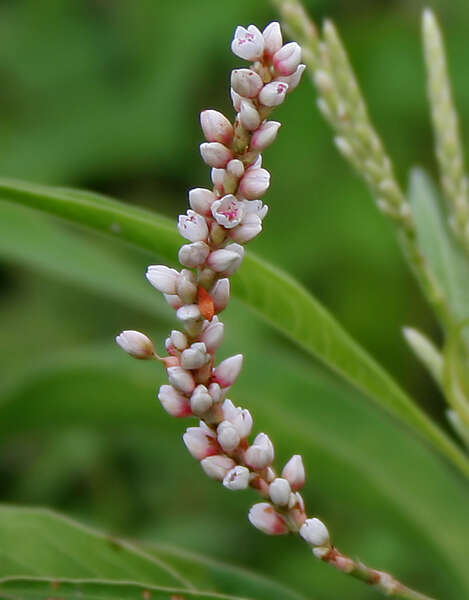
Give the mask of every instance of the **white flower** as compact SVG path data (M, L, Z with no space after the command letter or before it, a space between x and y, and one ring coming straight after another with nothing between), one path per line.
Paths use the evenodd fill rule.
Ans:
M227 488L234 491L246 489L249 485L250 471L246 467L242 466L236 466L228 472L223 480L223 485Z
M213 216L218 223L227 229L231 229L239 224L243 218L244 212L243 203L237 200L236 196L229 194L214 202L211 207L211 211Z
M261 33L257 27L253 25L249 25L247 29L241 26L238 26L235 31L234 38L231 45L232 52L237 56L248 61L254 61L262 57L264 49L264 39Z
M182 236L192 242L202 241L206 239L208 235L208 228L205 219L203 217L192 210L188 210L186 215L180 215L178 222L178 231ZM165 292L169 294L174 292Z
M264 50L266 57L270 58L282 47L283 41L281 30L278 22L272 22L264 29L262 33L264 38L264 43L265 45Z
M114 339L122 349L135 358L140 359L149 359L155 357L155 353L153 343L147 336L140 332L131 330L125 330Z

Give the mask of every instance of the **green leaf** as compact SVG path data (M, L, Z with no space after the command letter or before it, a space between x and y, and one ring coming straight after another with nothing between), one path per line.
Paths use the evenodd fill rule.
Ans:
M0 600L39 600L57 598L72 600L188 600L250 600L246 597L241 598L229 595L207 592L201 592L178 588L172 588L132 583L95 582L83 580L77 581L58 580L18 579L10 579L0 580Z
M264 319L311 355L318 358L390 413L418 432L429 441L465 473L469 476L469 460L459 449L420 409L399 387L387 373L352 339L308 291L286 274L251 254L247 254L239 274L233 280L233 293ZM28 206L114 236L157 254L168 262L174 264L180 242L173 224L168 220L143 209L134 207L88 192L80 192L0 179L0 198Z
M422 253L428 261L436 278L447 298L455 325L469 317L469 264L462 250L454 239L449 230L443 210L438 191L430 177L425 171L419 168L415 168L410 173L409 197L416 225L418 244Z
M198 591L191 582L176 569L154 552L150 553L126 542L96 532L50 511L39 509L0 506L0 598L28 600L58 595L63 598L110 599L154 598L168 600L181 597L191 597L202 600L213 598L236 598L218 593L221 588L207 592ZM241 569L233 569L217 563L216 576L228 588L248 589L252 594L251 598L257 600L279 599L301 600L300 596L282 586L277 587L275 583ZM190 558L181 553L185 558L184 568L195 575L201 561ZM214 580L205 573L205 581Z
M436 456L405 429L359 398L358 394L309 367L289 348L276 349L264 331L253 331L243 373L232 392L255 416L256 430L266 431L275 442L280 465L294 452L304 456L308 478L304 493L308 510L326 520L334 535L335 543L376 566L390 570L409 582L416 581L420 569L427 574L423 587L445 590L447 600L463 597L469 588L469 574L466 563L468 486ZM253 545L252 562L264 553L258 549L261 544L268 559L265 570L271 573L281 572L286 579L307 592L311 579L323 578L326 589L336 589L336 597L364 598L366 592L357 590L357 597L347 591L349 583L331 570L323 573L299 540L266 538L250 527L245 512L253 496L231 493L205 478L198 465L187 455L180 438L186 423L167 416L155 401L155 388L164 381L164 373L149 364L130 360L124 355L101 348L88 349L52 358L36 366L2 394L4 401L0 408L1 436L30 431L65 431L67 426L106 429L117 428L117 435L137 426L140 438L144 429L156 443L150 453L150 476L158 490L152 507L155 512L165 511L169 500L172 505L171 539L178 543L190 537L193 545L206 532L197 523L219 523L223 530L235 529L247 551ZM193 580L191 570L197 570L196 583L200 588L207 571L212 585L224 579L207 567L184 567L183 557L175 562L169 551L156 555ZM239 343L236 328L240 313L236 309L232 322L226 321L231 332L226 351L232 353ZM209 553L223 549L211 535L206 542ZM186 489L194 490L194 506L187 506ZM415 548L425 548L425 553L415 560ZM223 591L243 595L239 590L223 586ZM445 527L436 526L443 514ZM180 541L173 529L180 526ZM449 496L452 510L446 510Z

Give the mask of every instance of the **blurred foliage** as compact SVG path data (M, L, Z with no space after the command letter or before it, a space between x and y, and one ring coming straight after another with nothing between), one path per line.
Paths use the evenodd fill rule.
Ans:
M255 568L314 598L365 600L376 594L317 563L297 540L266 538L248 526L245 513L251 496L231 494L203 477L178 439L184 425L162 414L153 397L159 377L149 366L132 363L113 348L113 336L124 327L142 328L162 341L173 317L145 285L142 274L151 257L53 221L55 234L42 243L40 215L19 210L8 217L12 224L24 218L38 234L18 235L18 246L37 248L37 258L11 256L0 246L0 351L2 368L0 481L1 501L50 506L117 534L174 544ZM224 2L93 0L6 0L0 4L0 134L0 175L96 189L175 217L186 205L186 189L209 182L196 148L201 138L196 114L209 106L229 113L228 73L237 63L228 48L236 24L263 23L275 17L268 2ZM329 523L340 547L446 600L464 597L463 580L443 558L443 551L460 543L467 525L457 520L467 505L467 489L421 444L320 369L311 369L302 355L234 304L229 310L226 351L244 349L247 366L234 393L236 401L252 406L259 428L275 433L281 460L293 451L305 452L309 477L306 492L309 507ZM267 201L271 208L264 234L251 247L299 278L336 314L341 322L430 411L442 419L442 401L400 337L402 324L439 334L400 255L390 227L376 211L363 186L335 152L328 129L315 109L313 91L307 79L275 117L284 123L276 144L264 154L273 178ZM404 184L409 167L418 162L434 171L419 36L420 1L308 1L313 17L331 16L338 23L372 112ZM469 9L464 0L430 2L441 18L463 131L469 131L469 85L466 74ZM441 546L423 533L423 522L445 506L452 501ZM69 271L69 261L51 271L48 257L74 251L79 278ZM368 468L370 454L381 458L383 471Z

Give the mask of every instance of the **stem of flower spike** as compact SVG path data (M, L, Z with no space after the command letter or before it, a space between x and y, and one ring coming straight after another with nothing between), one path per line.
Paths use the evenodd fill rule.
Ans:
M315 555L323 561L343 572L370 585L386 596L403 600L434 600L433 598L411 589L401 583L388 573L370 568L365 565L358 560L354 560L338 551L336 548L332 547L321 552L314 551Z
M299 42L303 50L303 59L310 71L319 96L318 105L323 115L338 135L335 139L338 149L364 179L370 188L380 211L393 221L398 231L403 251L420 285L425 296L445 330L452 330L454 323L448 305L448 300L427 261L419 250L411 208L394 175L391 161L370 120L365 102L335 27L330 21L325 22L322 38L299 0L271 0L278 10L291 37Z

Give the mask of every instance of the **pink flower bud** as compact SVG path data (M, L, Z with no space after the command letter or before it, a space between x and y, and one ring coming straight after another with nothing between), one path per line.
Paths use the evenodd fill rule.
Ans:
M235 92L244 98L255 98L263 88L263 82L260 76L254 70L243 68L245 69L236 69L231 72L231 87ZM242 100L240 104L241 107Z
M269 488L269 494L271 499L273 503L279 506L284 506L288 505L290 498L291 494L291 490L289 482L285 479L281 478L276 478L270 483Z
M185 334L177 330L171 330L171 334L169 339L171 344L176 350L181 351L187 347L188 343L187 338Z
M230 283L228 278L222 278L217 281L213 287L210 292L211 297L214 304L215 311L218 313L222 311L227 305L229 301L230 293Z
M231 400L226 399L222 406L224 420L231 422L238 432L241 439L246 438L251 432L253 421L252 417L248 410L239 408L234 406Z
M208 388L208 391L213 400L214 403L220 402L223 396L223 392L221 388L218 383L211 383Z
M180 358L181 366L185 369L191 370L200 368L210 360L210 357L207 353L205 344L202 342L195 342L188 348L183 351Z
M294 73L288 76L279 76L275 78L275 81L279 81L288 84L288 88L287 93L289 93L295 89L298 85L301 79L303 73L306 67L304 64L300 64Z
M244 98L237 93L231 88L230 89L230 93L233 105L233 107L236 112L239 112L241 107L241 102Z
M204 330L202 334L200 339L206 346L207 352L213 353L218 348L221 343L223 339L224 329L224 324L220 322L213 322Z
M272 22L263 30L264 46L264 53L266 58L270 58L282 47L283 41L281 30L278 22Z
M190 395L195 387L195 382L191 373L187 371L181 367L176 366L174 367L170 367L167 369L168 379L170 384L185 394Z
M200 463L204 471L208 477L221 481L224 479L227 474L235 465L235 463L232 459L225 455L214 455L203 459Z
M200 153L205 163L211 167L218 168L224 168L226 165L233 157L231 150L219 142L209 142L200 144ZM286 85L285 83L280 85Z
M205 219L203 217L192 210L188 210L186 215L180 215L178 222L178 231L182 236L192 242L201 241L205 240L208 235L208 228Z
M300 534L310 545L323 547L330 545L330 539L328 530L322 521L316 518L306 520L300 529Z
M207 265L216 272L230 274L234 273L241 263L243 258L238 253L228 249L220 249L212 252L209 256L206 262Z
M250 131L256 130L259 126L261 122L260 116L257 110L252 103L248 100L243 100L241 103L241 108L239 114L239 120L241 124L245 128Z
M239 183L239 193L248 200L252 200L260 197L266 192L270 184L270 173L265 169L261 168L257 169L249 168Z
M232 159L228 164L226 169L228 173L237 178L241 178L244 173L244 165L242 161L238 159Z
M268 211L268 206L263 204L261 200L254 200L250 201L244 201L244 207L246 216L243 221L247 218L247 215L251 215L253 214L258 216L262 220L264 219Z
M176 285L179 274L175 269L172 269L162 265L153 265L148 267L146 274L146 277L151 284L162 293L172 295L176 294Z
M301 455L293 455L283 468L282 473L282 477L288 480L293 491L297 491L303 487L305 480L305 471Z
M208 392L206 386L202 385L198 385L195 389L191 396L190 403L191 409L194 414L198 416L203 416L212 406L214 402L212 396Z
M230 194L214 202L211 207L211 211L214 218L218 223L227 229L231 229L239 224L243 218L244 210L242 202L238 201L234 195Z
M212 203L216 198L214 193L208 189L200 188L195 188L189 191L189 201L190 205L193 210L201 215L206 216L210 214L210 207Z
M178 279L176 288L177 294L181 299L184 304L191 304L195 301L197 293L197 288L195 284L189 279L181 275Z
M200 122L204 135L208 142L218 142L226 146L231 144L233 136L233 127L229 120L221 113L215 110L206 110L201 112L200 117Z
M169 385L162 385L159 390L158 397L164 409L171 415L175 417L184 417L192 415L190 405L188 399L173 387Z
M253 25L249 25L247 29L241 26L236 28L231 47L232 52L237 56L248 61L254 61L262 57L264 49L264 39L261 33L257 27Z
M276 82L274 81L265 85L259 94L259 99L262 104L269 107L274 107L280 105L284 100L286 94L288 90L288 84L281 82Z
M242 366L243 358L243 354L237 354L222 361L213 371L212 381L219 384L223 388L229 387L233 384L240 372Z
M131 330L126 330L119 334L115 339L118 345L126 352L135 358L140 359L150 359L155 357L155 353L153 343L147 336L140 332Z
M272 464L274 457L274 450L273 445L269 437L265 433L261 433L256 436L252 445L247 450L245 454L245 460L248 465L257 470L262 469Z
M195 304L187 305L182 306L178 309L176 313L176 317L180 320L186 323L188 322L195 321L201 318L199 306Z
M207 435L206 431L200 427L189 427L183 435L183 441L191 455L197 460L201 460L209 456L216 455L219 450L218 446L214 437Z
M164 297L168 304L170 306L174 309L177 310L182 307L182 302L180 298L175 294L164 294Z
M217 428L217 436L218 442L223 449L227 452L232 452L239 444L241 439L239 434L236 428L228 421L222 421Z
M218 191L223 192L223 188L224 180L226 172L225 169L221 169L213 168L211 170L211 179L213 184Z
M178 256L180 263L189 268L194 268L203 264L208 256L210 249L206 243L202 241L198 241L191 244L184 245L180 248Z
M242 466L236 466L228 472L223 480L223 485L227 488L234 491L246 489L249 485L250 472L246 467Z
M253 134L250 147L254 150L259 151L263 150L272 144L275 140L279 129L281 125L281 123L274 121L265 121Z
M243 219L242 223L237 227L230 232L230 237L236 242L242 244L247 242L255 238L262 230L262 223L261 218L254 214L248 214Z
M294 73L301 61L301 53L302 55L301 47L295 42L290 42L278 50L273 57L273 65L278 74L284 76L288 76Z
M279 535L288 533L289 531L288 527L280 514L276 512L272 505L266 502L258 503L252 506L249 512L248 518L252 525L264 533L271 535Z

